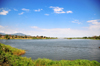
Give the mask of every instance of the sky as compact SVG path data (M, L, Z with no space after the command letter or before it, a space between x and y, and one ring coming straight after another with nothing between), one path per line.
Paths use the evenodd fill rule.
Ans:
M27 35L36 36L38 35L39 36L58 37L76 37L93 36L99 36L100 34L100 0L0 0L0 33L12 34L17 33L23 33Z

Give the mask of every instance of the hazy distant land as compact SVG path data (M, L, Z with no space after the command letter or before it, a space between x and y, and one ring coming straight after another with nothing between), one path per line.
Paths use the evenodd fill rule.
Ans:
M0 33L0 39L57 39L57 37L52 37L40 36L36 35L38 36L34 36L26 35L22 33L9 34Z

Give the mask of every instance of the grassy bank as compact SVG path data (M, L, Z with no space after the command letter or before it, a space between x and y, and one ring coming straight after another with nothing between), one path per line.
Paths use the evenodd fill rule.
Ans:
M0 43L0 65L3 66L100 66L100 63L96 61L83 60L77 59L79 60L64 60L56 61L48 59L44 59L46 58L42 59L40 58L36 60L32 60L31 58L21 57L20 55L25 53L25 51L20 49L14 48L8 45L5 45Z

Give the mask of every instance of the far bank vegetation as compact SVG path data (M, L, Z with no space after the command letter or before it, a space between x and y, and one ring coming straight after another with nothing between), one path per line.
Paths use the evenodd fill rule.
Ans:
M26 36L28 35L23 36L13 35L1 35L0 33L0 39L57 39L57 37L52 37L40 36L36 35L38 36Z
M100 34L99 36L95 36L89 37L79 37L67 38L63 38L66 39L89 39L100 40Z

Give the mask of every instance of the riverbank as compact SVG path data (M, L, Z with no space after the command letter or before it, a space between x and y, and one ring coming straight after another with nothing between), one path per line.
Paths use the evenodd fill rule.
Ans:
M27 35L23 36L15 35L11 35L5 34L7 35L1 35L0 33L0 39L57 39L57 37L52 37L40 36L36 35L38 36L25 36Z
M96 40L100 40L100 34L99 36L87 37L79 37L67 38L63 38L66 39L89 39Z
M15 39L59 39L57 38L14 38ZM5 38L0 38L1 39L7 39ZM12 38L10 38L10 39L14 39Z
M96 39L92 38L93 39L89 38L63 38L66 39L87 39L96 40L100 40L100 39Z
M43 58L45 59L40 59L40 58L36 60L32 60L31 58L21 57L20 55L24 54L25 52L25 50L14 48L8 45L5 45L0 43L0 54L1 52L0 57L0 65L3 66L68 66L66 65L71 66L100 66L100 63L96 61L82 60L81 59L75 60L64 60L57 61L55 60L56 61L48 59Z

